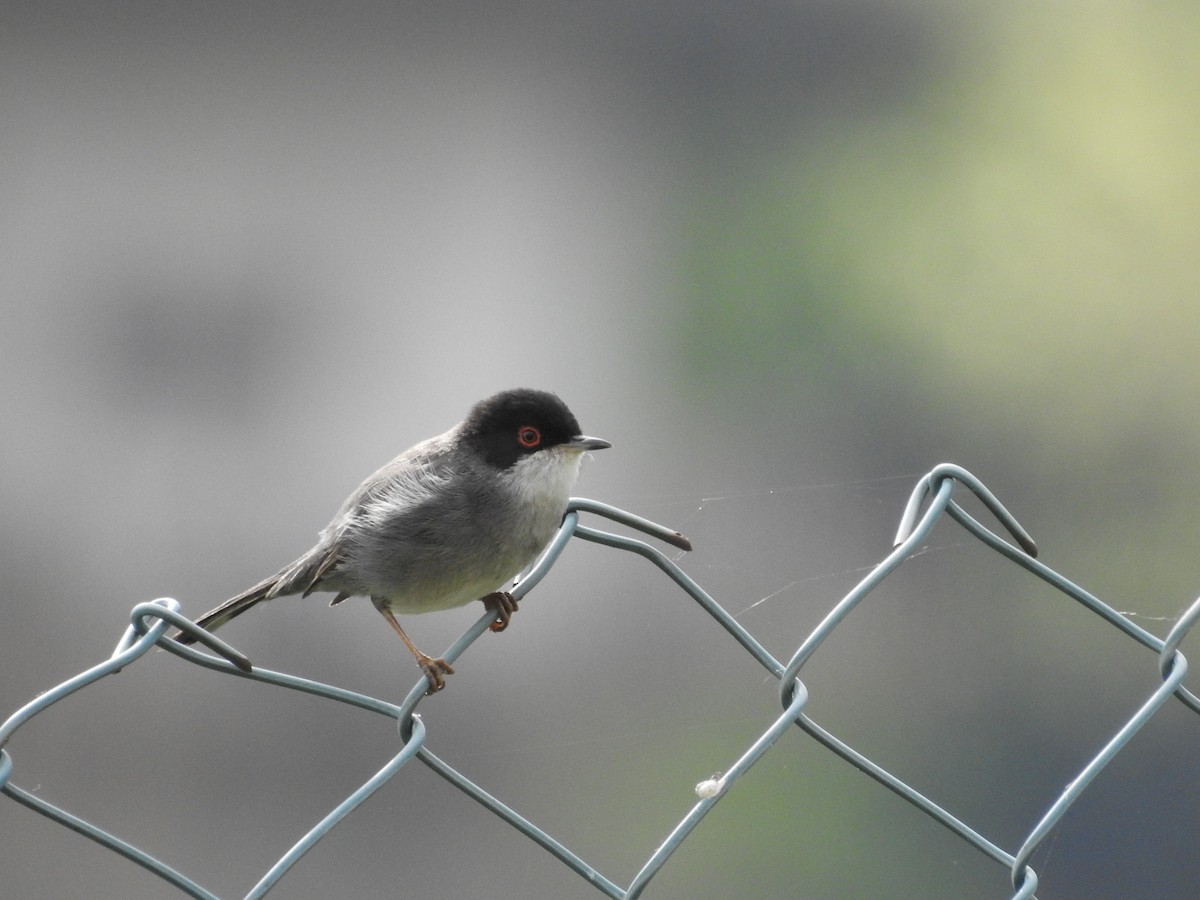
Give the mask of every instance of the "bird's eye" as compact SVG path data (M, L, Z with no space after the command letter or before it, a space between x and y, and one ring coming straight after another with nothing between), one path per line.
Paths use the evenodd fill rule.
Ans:
M517 433L518 441L522 447L531 449L539 446L542 441L542 436L540 431L536 428L532 426L522 426Z

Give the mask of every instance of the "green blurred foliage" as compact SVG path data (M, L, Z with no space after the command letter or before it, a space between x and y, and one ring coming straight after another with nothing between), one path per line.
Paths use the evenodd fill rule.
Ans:
M794 152L713 181L686 215L690 234L679 349L695 393L737 417L745 406L786 410L796 429L819 429L903 470L949 458L973 467L1008 499L1029 481L1018 510L1036 532L1052 532L1061 562L1073 541L1081 570L1149 614L1176 611L1195 592L1194 573L1180 567L1200 537L1194 506L1198 444L1196 341L1200 331L1200 171L1195 162L1200 139L1200 8L1194 4L1074 3L946 8L928 75L891 107L847 111L797 134ZM1051 494L1035 482L1055 479Z
M1192 349L1200 318L1194 298L1200 285L1200 171L1194 161L1200 126L1200 60L1193 41L1200 28L1200 7L1181 4L1071 4L980 8L969 32L945 33L942 63L906 102L886 111L868 110L803 135L793 156L717 185L689 216L693 238L686 276L689 301L683 348L701 384L788 394L799 383L822 404L845 399L845 380L874 383L880 401L931 396L977 419L976 427L1054 435L1059 448L1110 440L1115 428L1163 426L1195 440L1194 403L1196 380Z

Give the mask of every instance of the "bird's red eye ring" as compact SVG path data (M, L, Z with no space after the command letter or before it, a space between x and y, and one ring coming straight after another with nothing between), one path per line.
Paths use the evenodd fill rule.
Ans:
M538 429L532 426L523 426L518 429L517 435L518 441L522 447L529 448L534 448L540 445L542 441L542 434Z

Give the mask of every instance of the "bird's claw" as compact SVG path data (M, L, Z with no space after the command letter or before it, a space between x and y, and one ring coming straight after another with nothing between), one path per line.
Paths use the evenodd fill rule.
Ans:
M454 668L442 658L434 658L423 656L417 660L422 671L429 681L429 687L426 693L430 695L442 690L445 686L443 674L454 674Z
M511 620L512 615L518 610L518 600L510 593L506 591L498 591L483 597L483 602L487 610L494 613L497 618L489 625L491 632L499 632L505 630Z

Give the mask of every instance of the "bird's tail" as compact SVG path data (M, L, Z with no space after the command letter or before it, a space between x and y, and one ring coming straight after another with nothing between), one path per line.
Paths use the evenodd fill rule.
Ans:
M206 613L196 620L195 624L207 630L212 631L264 600L268 600L275 597L301 593L306 596L315 590L321 590L321 580L338 565L340 554L340 547L337 541L321 542L307 553L275 574L239 594ZM173 636L179 642L185 644L195 643L196 637L188 633L180 632Z
M216 607L195 620L195 624L208 631L212 631L251 608L259 602L277 595L276 588L279 582L278 574L259 583ZM183 644L194 644L198 638L187 632L178 632L173 638Z

